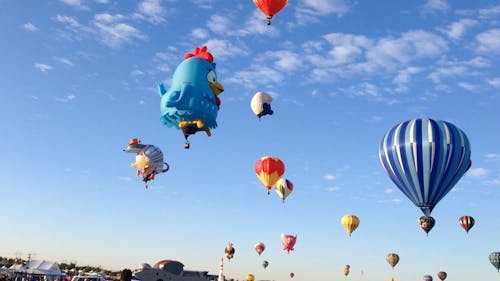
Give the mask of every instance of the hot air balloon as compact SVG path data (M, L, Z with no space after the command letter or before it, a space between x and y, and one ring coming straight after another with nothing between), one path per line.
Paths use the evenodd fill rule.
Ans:
M431 275L424 275L423 280L424 281L432 281L433 279Z
M130 165L133 168L137 168L137 174L138 176L142 175L142 179L146 184L146 188L148 188L147 182L154 179L157 174L163 173L169 171L169 165L165 163L162 151L157 147L153 145L147 145L141 144L137 138L131 138L128 145L123 151L130 153L135 153L136 157L136 161Z
M285 171L285 167L282 161L278 158L269 156L266 156L261 158L256 162L255 166L255 170L256 174L259 179L266 187L268 194L273 185L281 178Z
M268 115L272 115L274 113L272 109L271 108L272 97L268 94L264 92L257 92L253 97L251 100L250 106L253 112L259 119L259 121L262 116Z
M229 242L226 247L225 250L225 254L227 259L229 260L233 258L235 252L235 248L234 248L232 243L230 242Z
M421 209L425 216L429 216L436 205L453 187L460 179L470 166L471 151L467 135L457 127L449 122L425 118L420 118L403 122L395 126L384 135L379 152L380 160L385 170L391 179L396 185L415 205Z
M204 131L209 136L211 136L211 129L217 127L217 116L221 102L218 97L225 89L217 80L216 68L212 54L208 52L207 47L205 46L199 48L195 48L193 54L186 54L183 61L178 65L174 73L171 88L167 91L163 84L159 84L158 88L161 99L160 109L162 114L161 119L164 125L181 129L185 138L185 147L187 150L190 146L188 137L200 131Z
M350 272L350 266L348 265L346 265L343 271L344 275L347 276Z
M419 218L419 222L418 220L420 226L426 233L428 236L429 231L434 227L435 223L435 221L433 217L429 216L423 216Z
M284 201L293 190L294 186L292 182L290 180L281 178L275 184L276 191L278 195L282 200L283 203Z
M442 271L441 271L437 273L438 278L443 281L447 278L447 273Z
M267 18L267 25L270 25L272 17L276 14L282 9L284 8L288 1L286 0L254 0L255 5L258 7Z
M260 242L256 244L255 245L254 247L256 251L260 256L261 254L265 249L265 244Z
M470 216L463 216L459 218L459 222L463 229L468 233L470 229L474 226L475 222L474 218Z
M498 271L500 271L500 252L493 252L489 255L489 259L491 263L497 270Z
M359 226L360 222L359 218L357 216L350 214L346 214L348 215L344 215L341 219L341 223L342 225L349 234L350 237L352 233L358 226Z
M254 281L255 279L254 275L252 274L247 274L246 279L246 281Z
M282 235L281 233L281 238L283 246L283 250L286 250L289 254L289 252L294 250L294 246L296 242L297 236L297 235L295 236L283 233Z
M394 253L390 253L386 256L386 260L393 269L398 263L400 258L398 254Z
M268 266L269 264L269 262L265 260L266 261L263 261L262 265L265 270Z
M294 273L292 271L290 274L291 279L292 278L294 277Z

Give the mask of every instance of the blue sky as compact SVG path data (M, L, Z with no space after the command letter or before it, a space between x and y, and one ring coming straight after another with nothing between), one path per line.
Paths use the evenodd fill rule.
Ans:
M195 0L155 0L133 1L91 0L13 1L0 0L0 93L6 102L0 103L0 130L7 145L1 162L0 209L2 228L0 256L34 253L37 258L102 266L110 269L137 268L144 262L153 263L162 259L177 259L188 269L207 270L215 274L226 243L233 242L237 254L225 267L227 276L241 279L251 272L259 279L286 280L293 271L295 280L340 280L345 263L352 265L349 280L417 280L424 275L446 270L450 280L493 280L498 274L488 261L489 252L500 251L498 205L500 194L500 136L498 111L500 86L500 7L497 1L382 1L304 0L290 1L270 25L251 1ZM438 223L427 238L416 222L421 213L390 181L378 160L378 148L383 134L399 122L420 117L429 117L453 122L468 135L472 148L473 167L431 213ZM181 62L184 54L206 44L217 62L218 79L224 86L217 127L210 138L200 134L191 137L191 150L185 151L181 131L161 125L157 83L169 85L175 67ZM172 170L157 177L147 191L129 166L134 156L121 152L132 136L161 147ZM253 171L254 163L265 154L280 157L286 165L285 177L293 181L296 188L283 205L274 192L269 197ZM257 90L272 93L274 114L259 121L250 110L250 99ZM360 216L361 226L349 237L340 224L340 217L349 212ZM280 233L298 234L295 251L289 254L281 250ZM467 236L457 222L465 213L476 218L476 225ZM385 260L386 253L397 252L402 259L393 271ZM252 248L256 242L266 243L266 251L259 257ZM266 271L260 266L263 259L270 261Z

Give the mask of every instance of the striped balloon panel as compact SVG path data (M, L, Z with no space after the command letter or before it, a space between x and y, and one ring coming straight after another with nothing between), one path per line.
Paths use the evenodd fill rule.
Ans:
M411 120L398 124L384 135L379 152L380 160L385 170L391 179L406 196L428 216L437 203L452 189L469 167L470 161L470 146L467 136L460 129L448 122L424 118Z
M161 173L163 169L164 160L162 151L157 147L153 145L146 145L146 146L142 151L143 154L150 159L150 160L154 165L156 174Z
M465 231L467 232L474 226L475 222L474 218L470 216L463 216L459 218L459 222L463 229L467 230Z

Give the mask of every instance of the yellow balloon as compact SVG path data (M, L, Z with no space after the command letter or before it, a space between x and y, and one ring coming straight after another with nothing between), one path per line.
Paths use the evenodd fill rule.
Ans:
M254 275L250 274L249 273L246 277L246 281L254 281L255 279Z
M352 232L359 226L360 222L359 218L356 216L351 214L347 214L342 217L341 222L342 225L346 230L349 234L351 237Z

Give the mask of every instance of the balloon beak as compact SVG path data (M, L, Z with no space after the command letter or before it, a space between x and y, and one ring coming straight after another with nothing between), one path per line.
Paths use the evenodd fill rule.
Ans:
M218 96L222 91L223 93L224 89L223 85L218 82L209 82L210 87L216 96Z

